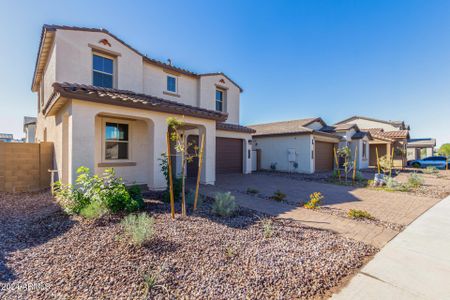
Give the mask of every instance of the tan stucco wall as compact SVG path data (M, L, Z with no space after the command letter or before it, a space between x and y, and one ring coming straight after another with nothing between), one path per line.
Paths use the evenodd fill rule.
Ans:
M225 91L225 110L229 115L226 123L239 124L240 95L240 91L238 87L229 81L225 76L219 75L211 75L209 76L201 76L199 85L200 93L200 100L199 98L200 107L206 108L211 110L215 110L215 98L216 84L223 88ZM224 83L220 82L222 79Z
M261 137L255 137L253 140L253 149L261 149L261 168L269 170L272 163L276 163L276 169L280 171L286 171L302 173L314 173L314 165L312 157L311 159L312 143L312 135L298 135L296 136L283 136ZM296 156L296 161L298 164L298 168L294 169L292 165L288 160L288 149L294 149Z
M166 141L167 124L166 119L171 115L157 112L92 103L78 100L72 100L71 146L68 152L72 172L68 180L72 183L76 176L75 171L79 166L86 166L100 173L104 168L97 167L99 163L108 161L102 161L102 143L101 134L102 130L101 123L102 116L120 118L137 119L131 123L131 156L129 161L135 162L136 166L115 167L116 172L129 182L146 183L152 189L164 189L166 184L158 162L162 153L167 152ZM202 171L202 182L206 184L215 184L215 121L196 118L186 116L183 119L186 124L200 125L206 137L204 163ZM181 119L182 116L174 116Z
M43 78L44 101L48 100L53 90L51 85L55 82L65 82L92 85L92 53L99 50L90 47L100 48L118 55L116 58L114 67L115 73L115 88L142 93L194 106L215 110L215 97L216 83L226 91L225 108L229 115L227 122L237 124L239 123L239 110L240 92L239 88L224 76L220 75L203 76L199 78L181 74L178 75L178 97L166 93L166 78L168 74L163 68L144 61L142 57L106 33L69 30L57 30ZM110 41L111 47L102 45L98 42L103 39Z

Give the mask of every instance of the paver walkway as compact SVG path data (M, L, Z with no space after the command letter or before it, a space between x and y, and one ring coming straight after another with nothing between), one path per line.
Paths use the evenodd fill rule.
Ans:
M349 285L331 298L335 300L350 299L388 299L403 300L426 299L450 299L450 196L437 204L413 222L402 232L390 242L350 281Z
M338 234L372 245L378 248L382 247L398 233L397 231L372 224L368 224L335 216L330 214L320 213L273 200L263 199L241 193L232 193L236 198L238 205L258 211L263 213L281 218L293 219L312 227L334 231ZM200 188L200 193L206 196L214 197L217 192L225 192L220 187L207 185Z

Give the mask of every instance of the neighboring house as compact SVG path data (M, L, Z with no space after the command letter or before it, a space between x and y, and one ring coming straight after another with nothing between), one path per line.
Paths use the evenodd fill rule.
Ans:
M370 146L369 153L369 166L377 166L377 152L379 157L386 156L391 157L392 153L392 149L394 149L394 165L398 167L403 167L407 164L406 153L406 147L409 137L409 126L403 121L386 121L360 116L354 116L337 123L335 125L352 124L357 125L364 132L369 132L373 139L369 142Z
M12 142L14 141L13 134L1 133L0 134L0 142Z
M37 118L35 117L30 117L24 116L23 130L25 134L24 142L27 143L33 143L35 142L36 126Z
M432 138L417 138L415 139L409 139L407 145L407 160L414 160L421 159L427 157L432 156L434 152L434 148L436 147L436 140Z
M356 162L358 169L365 169L369 167L370 148L369 145L371 141L373 141L372 135L366 131L361 131L356 124L339 124L332 126L326 126L320 130L333 133L342 137L342 141L337 145L341 148L347 146L351 149L351 159L354 163L355 152L357 156Z
M216 174L227 173L251 173L251 137L252 129L239 125L240 99L241 87L223 73L199 74L147 57L104 29L44 25L31 89L37 93L39 106L36 141L49 141L54 143L55 163L59 178L64 182L73 183L76 177L76 169L80 166L87 166L96 173L102 172L105 168L114 167L119 175L130 183L145 184L151 189L163 189L166 185L160 166L161 155L167 151L166 136L168 130L167 117L176 117L185 121L189 141L197 141L199 136L205 135L205 149L202 171L202 183L215 184ZM188 176L198 174L195 162L188 166ZM173 157L178 174L182 168L178 158Z
M349 146L352 151L352 161L354 158L355 148L358 147L357 169L366 168L369 154L368 142L371 138L370 134L362 132L355 126L340 126L336 127L327 125L321 118L309 118L304 119L263 124L251 125L249 127L257 131L253 135L253 148L256 152L257 158L253 162L259 165L253 169L275 169L281 171L304 173L313 173L333 170L335 166L334 153L334 149L343 146Z

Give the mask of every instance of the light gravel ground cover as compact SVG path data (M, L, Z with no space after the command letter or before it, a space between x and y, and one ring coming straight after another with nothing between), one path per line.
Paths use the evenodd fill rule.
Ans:
M20 284L35 284L35 288L27 291L10 288L0 291L0 299L97 299L101 298L118 299L314 299L326 297L377 251L370 246L340 237L328 231L310 228L293 221L273 219L272 237L264 237L262 224L266 217L241 208L236 216L223 219L211 215L209 203L204 204L197 214L171 222L167 204L152 200L146 200L146 211L155 218L155 237L142 247L131 246L122 237L122 230L119 223L122 216L114 216L95 222L88 222L76 217L67 217L52 202L49 193L29 194L0 194L0 283L2 287L16 287ZM144 281L145 277L154 279L147 296Z

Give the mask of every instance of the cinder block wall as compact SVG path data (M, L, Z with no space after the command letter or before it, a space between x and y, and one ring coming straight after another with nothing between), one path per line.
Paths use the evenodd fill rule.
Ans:
M53 143L45 142L43 143L0 143L0 191L9 192L22 192L35 191L50 187L50 174L48 170L53 168Z

